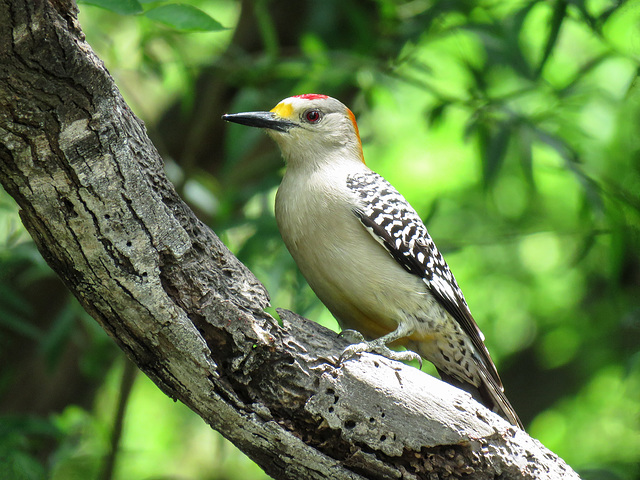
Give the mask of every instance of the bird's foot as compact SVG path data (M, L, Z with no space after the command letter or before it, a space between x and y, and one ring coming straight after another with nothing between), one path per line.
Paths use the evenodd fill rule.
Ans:
M418 361L420 370L422 367L422 358L416 353L408 350L400 352L391 350L386 345L375 340L370 342L364 341L364 339L360 333L353 330L347 330L348 334L340 336L352 336L354 331L356 335L353 337L360 339L359 343L355 343L347 347L340 356L339 361L340 365L350 358L358 354L367 352L381 355L392 360L404 362L409 362L414 360Z

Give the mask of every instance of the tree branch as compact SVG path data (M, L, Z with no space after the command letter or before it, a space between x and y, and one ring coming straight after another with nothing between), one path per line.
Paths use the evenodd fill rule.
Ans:
M105 68L86 43L76 20L76 7L68 0L0 0L0 182L19 204L23 221L45 259L87 310L125 352L168 395L185 403L274 477L286 479L499 478L577 478L576 474L553 453L470 398L467 394L413 368L368 353L337 367L336 358L346 344L332 332L290 312L279 310L283 326L263 311L270 301L264 288L180 199L163 173L162 161L147 136L143 125L128 108Z

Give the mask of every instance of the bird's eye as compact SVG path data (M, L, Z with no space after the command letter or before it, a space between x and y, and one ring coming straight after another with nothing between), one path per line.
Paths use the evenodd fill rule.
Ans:
M315 123L319 122L322 117L322 115L320 111L315 109L309 109L311 110L307 110L304 114L304 118L307 122L311 123Z

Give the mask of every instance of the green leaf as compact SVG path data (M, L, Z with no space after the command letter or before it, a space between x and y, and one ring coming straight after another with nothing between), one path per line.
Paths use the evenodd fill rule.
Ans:
M551 55L557 42L562 24L567 12L567 2L561 0L556 3L551 21L550 31L547 40L541 61L536 70L536 76L540 76L548 59Z
M507 121L499 123L496 127L483 127L479 132L482 149L483 175L485 186L491 186L496 179L503 165L507 151L511 134L511 129Z
M51 371L56 367L66 348L74 332L75 318L75 314L72 302L68 302L59 312L56 316L52 325L41 345L46 361L46 365Z
M429 126L433 127L438 125L442 123L444 115L446 108L450 106L450 102L441 102L430 110L427 114L427 121Z
M148 10L145 14L147 17L178 30L185 31L218 31L226 29L221 24L204 12L192 6L184 4L167 4Z
M143 9L140 3L136 0L78 0L78 3L96 6L123 15L135 15L143 12Z
M517 143L519 150L519 156L525 177L530 186L535 187L535 182L533 168L532 135L528 128L523 126L518 130Z
M2 308L0 308L0 325L2 328L30 339L34 340L38 340L43 337L43 332L24 318Z

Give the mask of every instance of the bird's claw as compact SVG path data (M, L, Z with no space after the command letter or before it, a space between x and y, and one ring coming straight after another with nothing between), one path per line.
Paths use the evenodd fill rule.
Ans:
M389 359L404 362L409 362L415 360L417 360L419 364L419 368L422 369L422 358L416 353L408 350L400 352L391 350L385 344L376 344L375 341L371 342L361 341L361 342L350 345L343 351L339 358L339 364L343 364L348 359L358 354L368 352L378 354ZM356 333L361 336L357 331ZM348 332L354 332L353 330Z

